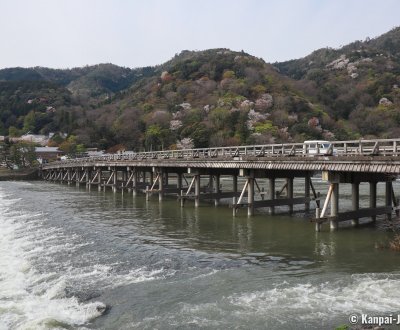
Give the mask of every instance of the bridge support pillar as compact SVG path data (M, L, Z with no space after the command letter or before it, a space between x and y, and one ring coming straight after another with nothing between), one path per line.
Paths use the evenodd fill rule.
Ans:
M293 177L289 177L291 178L287 178L287 198L289 199L293 199L293 181L294 181ZM293 212L293 204L290 204L289 207L289 213L292 214Z
M116 168L115 167L112 171L113 175L113 180L112 189L113 193L116 193L117 191L117 177L118 173Z
M375 182L370 182L369 185L370 191L370 195L369 204L370 208L376 208L377 202L377 183ZM375 222L376 220L376 215L372 215L371 218L372 222Z
M98 171L97 186L98 184L98 191L101 191L101 184L102 174L102 170L100 168L96 171Z
M135 195L136 195L137 191L137 185L139 181L139 172L135 169L133 169L132 184L132 194Z
M181 196L180 197L180 204L182 208L184 206L183 193L182 186L183 178L183 174L181 173L177 173L177 182L178 196ZM178 198L179 201L179 197Z
M316 211L316 219L315 228L316 232L320 232L321 231L322 223L319 221L320 217L320 212L321 210L318 206L315 211Z
M121 187L121 191L124 192L124 189L126 185L128 175L128 171L127 169L123 169L122 172L122 179L121 177L122 182Z
M310 175L308 172L305 177L305 198L310 198ZM305 211L308 212L309 212L310 208L310 202L308 201L309 202L305 202Z
M165 186L168 187L169 181L169 174L167 170L164 170L163 173L163 177L162 175L164 182Z
M385 206L390 207L392 207L392 183L391 181L387 181L386 183L385 190ZM392 220L392 216L391 212L389 213L387 213L386 216L387 220Z
M79 187L80 185L80 178L81 180L80 173L80 172L77 168L76 173L76 186Z
M132 175L133 177L133 170L129 167L127 167L127 179L124 185L127 189L128 193L131 193L132 189L130 184L133 178Z
M154 181L154 175L152 171L150 171L149 174L149 181L150 185L152 185Z
M201 176L199 175L195 175L195 183L194 181L195 189L195 207L199 207L200 199L200 182Z
M177 189L180 190L182 189L182 173L177 173Z
M275 198L275 178L269 178L268 180L269 188L269 192L268 190L269 196L267 197L271 200L274 200ZM269 212L272 216L275 212L275 208L274 206L270 206L269 208Z
M215 175L215 187L214 189L215 193L219 194L220 192L220 174L216 174L218 175ZM220 200L217 196L214 201L216 207L217 205L218 207Z
M353 182L352 185L352 207L353 211L355 211L359 210L359 182ZM359 219L357 218L353 219L352 218L351 222L353 226L358 226L359 223Z
M233 182L232 180L233 184L233 192L236 193L238 192L238 187L237 183L238 185L237 180L237 175L235 175L237 174L233 175Z
M90 192L91 188L91 180L92 172L88 167L86 174L86 190L87 188Z
M165 174L167 175L169 174L165 173L163 169L160 169L158 175L158 181L159 199L160 203L163 199L163 195L164 179Z
M338 216L339 204L339 183L331 183L332 187L331 206L331 215L332 217L336 217ZM337 219L333 219L331 220L330 221L330 230L333 231L338 229L338 223Z
M248 193L248 216L252 216L254 213L254 186L255 184L254 173L250 173L250 175L251 176L247 177L248 187L247 185ZM251 172L253 172L252 170Z

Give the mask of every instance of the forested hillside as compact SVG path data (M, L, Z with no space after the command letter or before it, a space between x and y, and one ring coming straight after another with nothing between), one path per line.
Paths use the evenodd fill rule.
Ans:
M400 29L396 28L378 38L355 42L340 49L320 49L304 58L281 63L269 64L244 52L237 52L226 49L215 49L197 52L183 51L165 64L155 67L132 69L107 64L64 70L41 68L13 68L0 70L0 135L16 136L26 133L68 133L70 141L92 147L117 149L117 145L136 150L196 147L298 141L312 138L333 140L400 136ZM58 134L52 145L63 143Z
M400 28L396 28L375 39L368 38L364 41L357 41L340 49L321 49L304 58L286 62L273 64L279 69L281 73L297 80L299 86L311 97L323 106L327 113L338 122L347 122L350 129L361 137L400 137Z

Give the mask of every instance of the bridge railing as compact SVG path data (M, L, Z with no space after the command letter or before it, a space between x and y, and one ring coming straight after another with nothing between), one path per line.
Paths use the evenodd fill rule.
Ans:
M292 143L242 146L218 147L190 149L138 152L127 152L119 154L107 154L99 156L71 159L60 161L64 164L69 163L80 163L90 161L125 161L140 160L163 159L204 159L237 160L249 157L255 157L259 158L268 157L284 157L295 156L299 157L332 156L375 156L379 155L384 156L400 156L400 139L379 139L375 140L367 140L335 141L329 142L330 146L323 149L317 148L313 149L313 153L310 152L310 143Z
M376 140L365 140L343 141L336 141L332 142L333 150L333 155L350 156L358 155L373 156L399 156L400 154L399 145L400 147L400 139L378 139Z

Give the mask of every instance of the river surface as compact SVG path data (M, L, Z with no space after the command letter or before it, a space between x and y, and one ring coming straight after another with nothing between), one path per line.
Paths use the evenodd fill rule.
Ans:
M0 330L9 329L332 329L342 324L347 324L350 313L368 313L372 315L400 314L400 254L375 246L387 242L392 233L377 226L365 226L356 229L347 228L331 233L326 225L321 233L316 233L310 219L313 215L298 212L291 216L280 214L270 216L261 210L254 217L248 218L245 210L239 210L238 217L232 218L232 210L225 205L217 207L203 203L196 209L189 200L182 209L176 199L165 197L161 204L155 195L147 203L143 195L112 193L52 183L36 182L0 182ZM350 187L341 187L341 205L350 208ZM368 185L360 185L361 207L368 204ZM327 189L325 183L315 180L316 187L323 195ZM383 203L383 185L378 185L378 205ZM302 188L295 180L295 195L300 196ZM223 188L229 186L229 182L222 179ZM396 194L400 188L396 183Z

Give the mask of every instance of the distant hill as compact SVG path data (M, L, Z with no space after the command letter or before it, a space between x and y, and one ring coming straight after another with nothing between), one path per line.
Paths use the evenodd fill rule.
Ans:
M140 80L125 91L94 111L87 112L88 121L96 127L101 127L102 136L98 141L114 137L115 143L123 143L130 148L171 148L185 146L205 147L214 145L234 145L248 143L269 143L302 140L306 138L332 138L334 128L341 134L342 128L337 126L320 105L298 88L293 80L280 74L272 65L244 52L237 52L226 49L212 49L198 52L184 51L154 70L154 75ZM91 136L98 136L98 131L82 130L78 134L85 137L84 141L89 141ZM327 121L326 128L321 128L318 117Z
M135 69L124 68L111 64L100 64L92 66L87 66L82 68L64 69L53 69L41 67L27 68L9 68L0 70L0 81L46 81L58 84L63 86L70 90L73 95L83 95L87 97L106 96L125 89L138 80L153 73L153 69L151 67Z
M276 143L309 139L351 139L400 136L400 29L396 28L377 38L354 42L339 49L320 49L301 59L271 64L249 54L225 49L213 49L201 51L183 51L164 64L154 67L132 69L106 64L63 70L44 68L12 68L0 70L0 134L21 134L28 131L38 133L61 132L76 136L73 140L86 146L106 148L122 144L131 150L232 145L251 143Z
M274 64L280 72L298 81L298 85L302 86L307 90L307 94L313 96L335 120L345 120L350 123L353 130L361 136L368 137L385 137L400 136L399 124L400 90L400 28L395 28L387 33L374 39L368 38L364 41L357 41L338 49L320 49L301 59Z

